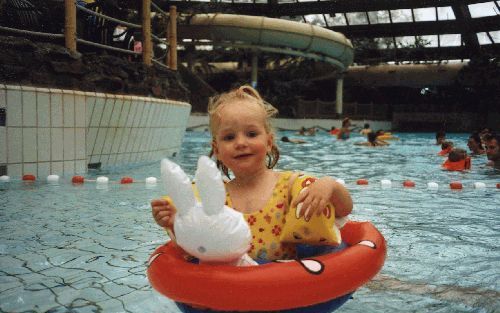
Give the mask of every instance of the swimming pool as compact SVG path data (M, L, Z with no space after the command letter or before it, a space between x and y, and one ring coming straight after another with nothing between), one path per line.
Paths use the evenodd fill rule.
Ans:
M356 292L353 299L341 308L339 312L497 312L500 308L500 261L499 240L500 190L494 187L500 180L500 172L485 166L485 156L473 158L471 171L466 173L440 171L443 158L438 156L433 134L398 134L401 140L392 142L390 147L374 148L354 146L352 142L363 140L360 136L344 142L337 141L325 132L314 137L304 137L306 144L279 143L282 156L278 164L279 169L300 169L318 175L330 175L344 180L354 199L353 220L371 220L383 232L388 244L388 254L385 266L375 280ZM166 240L166 234L153 223L148 201L163 194L161 186L148 187L143 183L124 185L110 183L107 187L97 188L94 182L73 187L67 176L57 184L47 184L41 179L33 184L16 181L0 184L0 312L178 312L174 304L152 291L145 275L146 261L152 251ZM191 176L194 172L197 157L209 151L209 134L201 132L186 132L181 153L175 158ZM142 166L89 174L89 179L105 174L113 182L124 176L131 176L138 181L150 176L159 177L159 162ZM467 134L448 134L457 146L465 147ZM460 180L464 186L463 190L450 190L448 183L453 180ZM402 181L409 178L416 183L416 188L402 188ZM440 185L438 190L427 190L426 183L433 180ZM380 179L391 179L393 187L381 188ZM359 186L354 183L359 178L369 179L369 186ZM473 189L473 182L485 182L485 189ZM280 132L278 136L296 137L293 132Z

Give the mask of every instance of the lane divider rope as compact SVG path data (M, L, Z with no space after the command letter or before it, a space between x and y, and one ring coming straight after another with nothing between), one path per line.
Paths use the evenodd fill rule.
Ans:
M119 181L110 181L108 177L104 176L100 176L95 179L86 179L84 176L76 175L71 178L71 184L96 183L97 185L104 186L110 184L123 184L144 183L149 186L153 186L157 184L159 180L155 177L148 177L143 180L136 180L131 177L127 176L122 177ZM496 183L496 185L492 185L477 181L472 183L471 187L475 189L480 189L493 188L500 189L500 183ZM391 188L397 186L395 183L388 179L382 179L379 183L382 188L385 189ZM464 184L459 181L453 181L449 183L449 188L453 190L460 190L464 189ZM409 189L416 188L417 184L413 181L407 179L402 182L401 187ZM22 181L27 182L35 182L37 179L35 175L31 174L26 174L22 176ZM48 175L46 179L47 183L59 183L60 176L51 174L53 175ZM426 183L426 188L430 190L436 190L440 188L440 185L436 182L431 181ZM361 186L365 186L369 185L369 180L364 178L356 180L355 184ZM0 183L6 183L11 181L11 177L4 175L0 177ZM344 179L336 179L337 182L345 186L347 185Z

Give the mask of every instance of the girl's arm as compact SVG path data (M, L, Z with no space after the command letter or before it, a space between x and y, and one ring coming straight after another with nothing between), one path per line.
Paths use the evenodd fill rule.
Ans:
M154 219L157 224L162 227L166 229L171 239L175 241L175 237L173 229L174 220L176 212L176 208L169 199L155 199L151 201L152 213Z

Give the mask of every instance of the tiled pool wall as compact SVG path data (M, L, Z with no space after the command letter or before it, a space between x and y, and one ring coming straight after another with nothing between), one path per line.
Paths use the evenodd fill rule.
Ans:
M19 177L27 173L42 177L51 174L63 176L86 173L88 164L101 164L101 168L158 160L165 156L169 156L179 151L191 109L191 104L172 100L144 97L30 87L0 84L0 175Z

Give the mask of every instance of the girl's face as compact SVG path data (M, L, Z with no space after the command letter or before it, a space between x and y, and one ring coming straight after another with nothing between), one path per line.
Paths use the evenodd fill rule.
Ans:
M238 101L225 104L220 108L214 117L215 121L214 131L215 139L212 144L214 153L217 158L237 176L254 174L258 171L266 168L265 162L267 153L271 151L273 140L273 135L268 132L265 127L265 120L266 118L264 110L255 103L247 100L236 100Z

